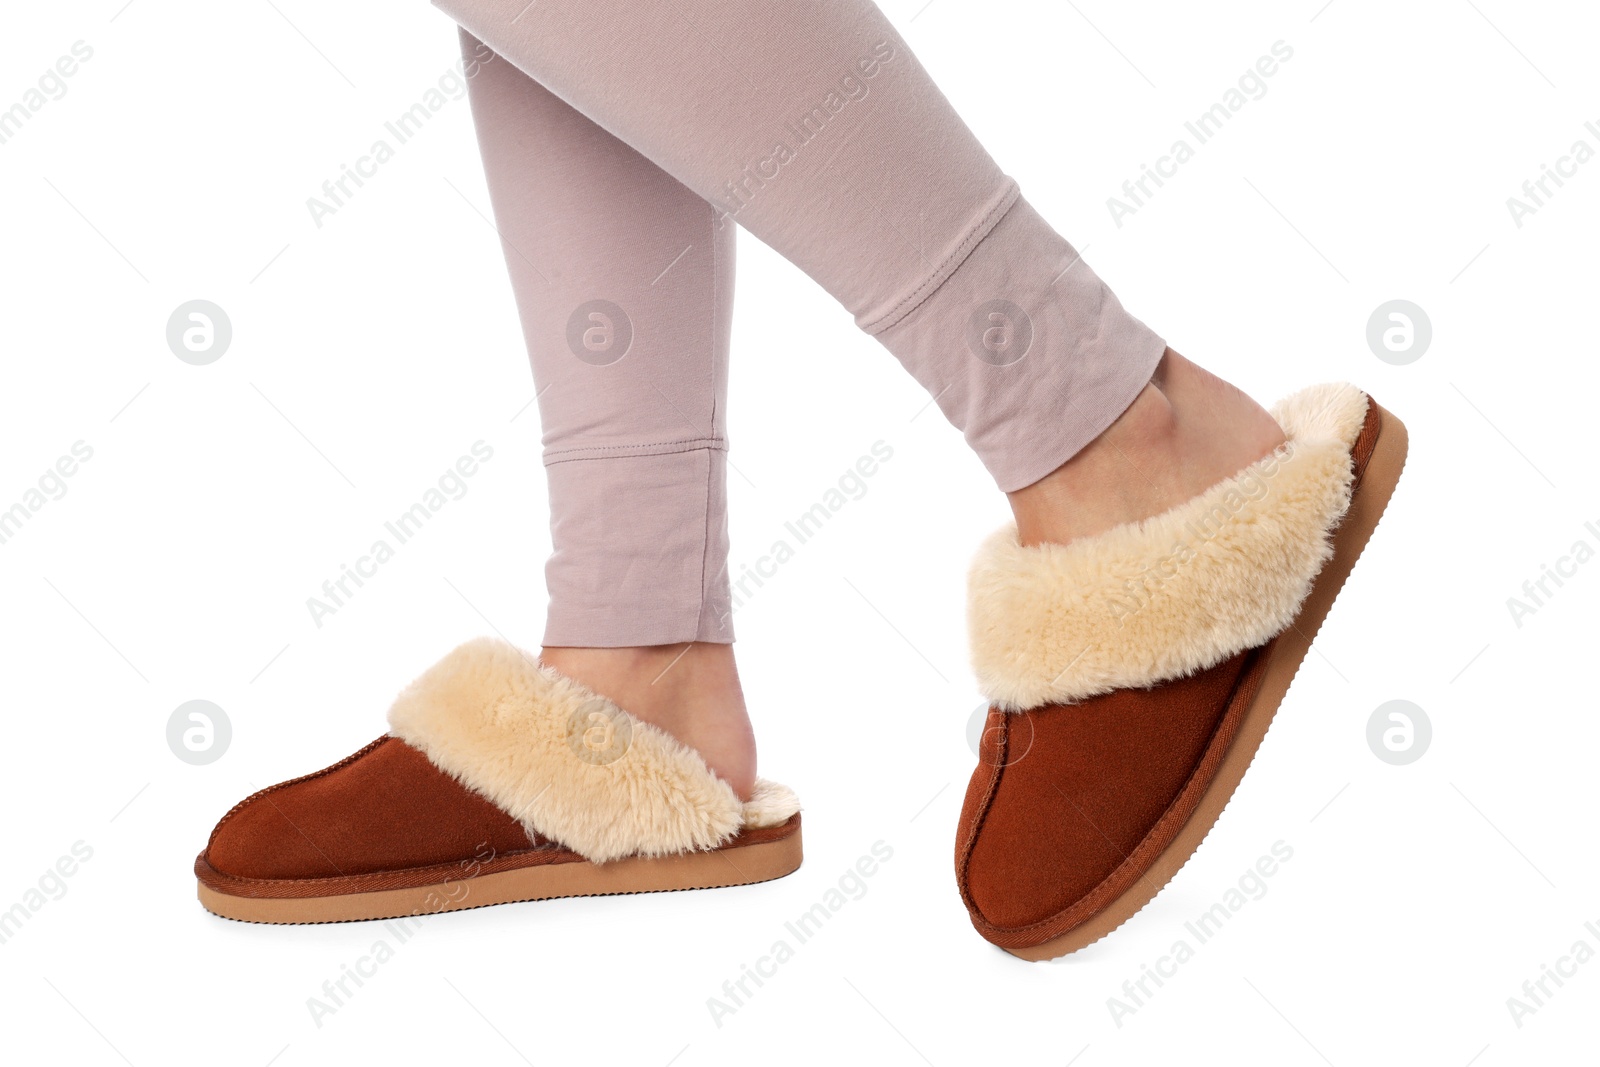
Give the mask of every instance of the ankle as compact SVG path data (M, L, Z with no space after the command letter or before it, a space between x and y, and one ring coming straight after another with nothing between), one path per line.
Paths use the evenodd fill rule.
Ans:
M1118 419L1090 444L1040 481L1009 494L1021 544L1065 543L1160 513L1245 468L1283 443L1284 435L1271 416L1246 394L1168 349L1148 384Z
M756 748L730 644L694 643L613 648L548 647L541 650L541 662L613 701L633 716L663 730L701 755L711 770L726 781L742 799L749 799L756 777Z
M1179 418L1173 404L1152 379L1113 424L1071 458L1042 479L1008 495L1018 527L1018 539L1024 546L1048 542L1064 543L1116 525L1116 518L1136 506L1154 472L1166 472L1177 463Z

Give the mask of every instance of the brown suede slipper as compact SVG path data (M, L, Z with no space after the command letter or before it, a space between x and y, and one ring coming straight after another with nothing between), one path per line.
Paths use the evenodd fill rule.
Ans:
M390 733L325 770L259 791L237 805L220 820L194 866L202 905L225 918L274 923L311 923L413 916L523 900L741 885L782 877L798 868L802 859L799 804L790 789L759 779L751 800L743 803L693 750L505 642L481 637L457 648L403 691L389 712Z
M1323 385L1292 395L1272 411L1289 440L1281 449L1195 498L1159 516L1065 545L1019 546L1013 525L1000 530L981 547L970 573L969 619L975 670L992 706L959 821L955 859L959 888L975 928L989 941L1026 960L1050 959L1083 948L1114 930L1151 900L1197 849L1246 771L1313 637L1382 515L1406 461L1407 437L1403 424L1351 385Z

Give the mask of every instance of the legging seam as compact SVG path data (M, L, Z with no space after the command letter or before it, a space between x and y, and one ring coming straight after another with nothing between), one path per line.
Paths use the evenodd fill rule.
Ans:
M699 607L696 613L694 638L698 640L705 625L707 612L706 577L711 546L710 522L712 502L714 465L708 461L705 485L705 520L702 525L701 562L699 580ZM712 256L712 294L710 319L708 325L713 338L712 347L713 357L711 371L714 384L717 372L715 340L718 328L718 305L720 273L722 268L717 243L714 238L710 243ZM717 423L717 401L715 388L712 389L711 427L715 430ZM708 201L706 207L707 213L714 213L714 207Z
M917 287L877 318L860 327L867 334L877 334L891 327L913 312L946 282L960 267L978 244L989 235L1020 198L1020 187L1015 180L1007 177L1007 190L962 241Z
M698 438L684 440L613 446L590 446L547 453L544 458L544 466L550 466L565 462L675 454L699 451L727 451L726 439L719 438Z

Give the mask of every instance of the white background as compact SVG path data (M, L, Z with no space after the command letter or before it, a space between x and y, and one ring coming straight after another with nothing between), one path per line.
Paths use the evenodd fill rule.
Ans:
M954 821L973 758L964 731L979 699L965 661L964 568L973 546L1007 514L984 471L900 367L797 269L742 233L731 416L734 567L755 558L880 438L894 459L738 616L741 662L766 774L794 785L806 803L806 865L792 877L754 888L497 907L434 918L319 1028L306 1002L387 934L372 924L277 928L223 922L197 906L190 865L216 818L249 791L330 764L379 734L393 693L456 642L491 628L537 648L548 537L533 393L464 100L453 102L320 231L304 203L455 62L452 26L425 3L97 1L19 5L0 40L0 108L12 104L79 39L95 54L1 151L0 507L10 507L79 439L94 455L0 552L6 747L0 910L18 902L81 839L94 853L0 950L0 1044L14 1063L58 1055L74 1063L604 1062L650 1065L753 1062L1038 1063L1504 1064L1592 1062L1600 961L1587 964L1518 1028L1505 1002L1600 922L1593 826L1597 702L1592 685L1600 561L1587 564L1518 627L1505 602L1600 524L1593 451L1599 161L1590 163L1519 229L1505 202L1600 119L1599 22L1588 5L1484 1L1185 4L894 1L885 8L965 118L1039 208L1170 344L1267 401L1320 379L1354 380L1407 422L1414 440L1408 474L1229 811L1169 889L1113 937L1055 964L1023 964L970 929L951 874ZM496 450L469 488L319 630L305 600L480 438ZM1105 202L1280 39L1295 51L1256 99L1120 229ZM1106 1003L1279 839L1295 850L1268 888L1120 1027ZM706 1005L879 839L894 856L812 942L719 1028ZM224 707L235 732L223 759L189 767L167 749L164 726L176 705L199 697ZM196 297L225 307L236 335L224 359L194 368L166 348L168 314ZM1411 766L1387 766L1366 747L1367 717L1389 699L1414 700L1433 722L1432 747ZM1432 347L1406 367L1379 361L1364 340L1372 309L1400 297L1432 317Z

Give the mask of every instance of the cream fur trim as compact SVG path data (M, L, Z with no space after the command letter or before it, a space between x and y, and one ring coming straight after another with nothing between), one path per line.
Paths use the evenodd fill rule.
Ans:
M793 791L786 786L764 779L758 778L749 801L743 804L743 826L750 829L774 826L785 822L801 808L798 799Z
M800 808L794 794L785 787L759 779L751 801L743 804L729 785L713 773L698 754L663 731L632 716L617 705L504 641L483 636L457 647L400 693L389 713L391 734L425 753L433 764L519 820L528 832L556 842L598 863L630 855L653 856L719 847L743 828L781 824Z
M1353 477L1349 452L1364 423L1368 401L1364 393L1345 383L1306 388L1280 402L1271 412L1289 439L1279 450L1187 502L1156 516L1065 545L1019 546L1014 523L1001 528L982 544L969 571L969 634L980 691L1006 711L1074 701L1120 688L1148 686L1203 670L1240 651L1263 644L1289 625L1332 550L1329 534L1348 508Z

